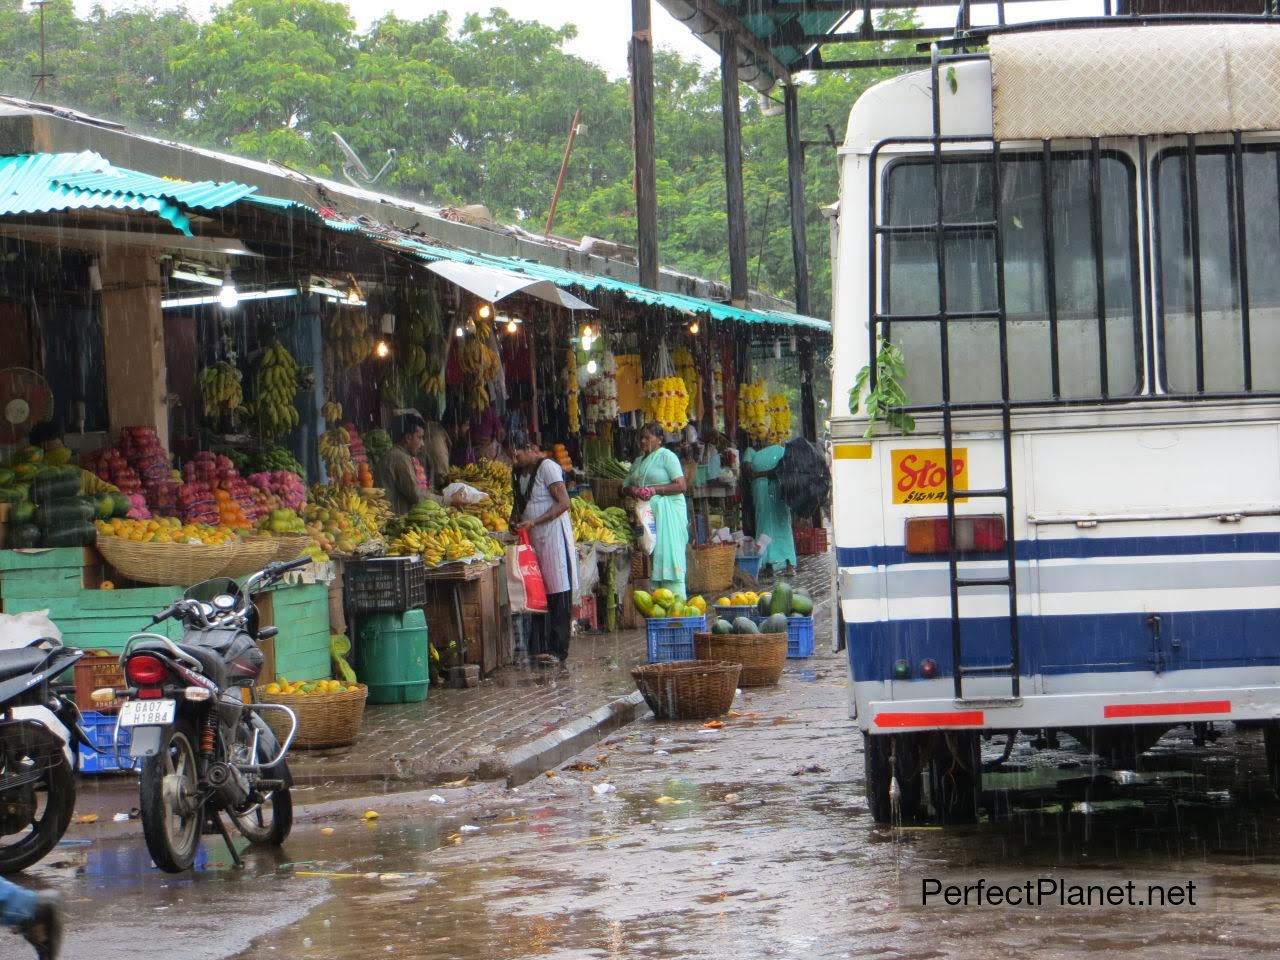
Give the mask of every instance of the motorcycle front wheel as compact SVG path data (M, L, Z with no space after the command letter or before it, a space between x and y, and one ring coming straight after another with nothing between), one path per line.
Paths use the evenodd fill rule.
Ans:
M277 789L267 792L262 801L241 812L229 811L230 817L238 832L252 844L276 846L282 845L291 831L293 820L293 813L287 761L281 760L273 770L272 777L282 779L285 785ZM264 756L264 747L259 743L257 763L270 759L270 755Z
M142 766L140 792L140 817L146 845L155 865L166 872L177 873L190 869L194 862L201 836L204 810L200 802L195 735L189 722L179 720L156 755L145 759Z
M21 777L25 782L0 793L0 873L16 873L37 862L58 844L70 823L75 803L75 782L73 773L63 751L63 740L46 727L28 724L10 728L0 740L0 782Z

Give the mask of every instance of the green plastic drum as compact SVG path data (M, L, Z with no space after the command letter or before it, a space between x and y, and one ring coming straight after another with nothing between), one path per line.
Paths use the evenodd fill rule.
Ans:
M429 658L427 625L423 611L415 609L400 613L372 614L365 617L359 628L360 647L359 651L362 679L368 686L368 703L379 704L421 702L427 698L429 683Z

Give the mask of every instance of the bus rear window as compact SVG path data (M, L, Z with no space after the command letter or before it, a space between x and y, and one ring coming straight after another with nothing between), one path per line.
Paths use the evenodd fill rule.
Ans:
M1139 319L1136 304L1137 253L1134 229L1136 218L1132 167L1121 157L1106 153L1098 158L1101 250L1095 245L1090 183L1091 161L1089 153L1054 153L1047 166L1039 154L1003 154L1001 162L1001 209L1011 397L1018 402L1137 394L1140 387ZM946 159L942 169L944 220L949 224L974 224L972 229L950 231L944 249L947 314L997 310L996 243L988 223L994 218L994 169L989 155ZM898 233L882 237L881 309L890 315L933 315L940 311L935 240L930 233ZM951 321L948 331L953 401L999 400L998 329L994 321ZM928 226L936 220L933 162L927 157L894 161L886 171L885 222L892 226ZM890 337L903 348L908 370L905 386L914 406L940 402L939 324L913 321L889 325ZM1101 301L1106 318L1106 382L1104 390L1098 306ZM1047 199L1043 188L1046 165L1050 181ZM1100 292L1097 280L1100 259L1103 281ZM1052 338L1056 326L1057 362Z

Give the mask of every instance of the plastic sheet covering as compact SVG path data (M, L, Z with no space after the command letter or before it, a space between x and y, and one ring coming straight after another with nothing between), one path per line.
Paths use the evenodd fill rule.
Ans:
M990 37L994 134L999 141L1178 133L1199 133L1280 129L1280 25L1182 25L1049 31Z
M795 517L811 517L819 508L826 505L831 487L831 480L825 457L821 449L804 438L796 437L785 443L785 451L777 466L777 481L780 495Z

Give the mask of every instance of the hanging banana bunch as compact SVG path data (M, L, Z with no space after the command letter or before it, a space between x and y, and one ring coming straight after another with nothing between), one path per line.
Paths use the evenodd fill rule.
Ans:
M241 372L226 361L220 361L201 370L198 379L205 414L211 420L216 420L220 417L233 415L243 403L242 378Z
M364 361L372 352L372 342L368 326L367 314L365 309L347 306L334 306L329 309L322 322L322 332L340 370L346 370Z
M491 325L485 321L477 321L475 334L466 337L461 347L460 362L467 381L468 400L472 409L478 411L486 408L490 401L488 383L501 374L501 361L499 355L489 344L492 333Z
M260 434L267 439L276 439L288 433L300 424L300 416L294 404L294 399L299 389L298 380L300 368L297 362L279 341L273 341L265 350L259 361L255 376L256 396L256 413Z
M322 415L326 423L330 428L341 424L343 411L340 403L330 400L325 403L322 408Z
M354 476L355 470L349 447L350 433L343 427L334 423L321 437L319 443L319 451L320 457L325 466L330 484L336 484L346 481Z
M570 433L575 435L580 432L579 389L578 382L576 352L572 346L567 350L566 369L568 412L568 423Z

